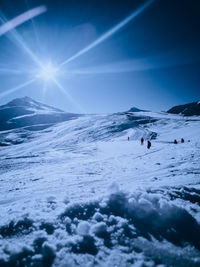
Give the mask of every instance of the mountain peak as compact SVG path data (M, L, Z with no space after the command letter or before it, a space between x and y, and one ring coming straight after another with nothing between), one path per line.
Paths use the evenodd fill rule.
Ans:
M147 110L143 110L136 108L138 107L133 107L129 109L128 112L138 112L145 111Z
M6 104L8 106L25 106L29 105L33 102L35 101L31 98L26 96L25 97L19 98L14 99Z
M20 107L29 108L37 110L47 110L57 112L63 112L62 110L49 106L40 102L36 101L31 98L27 96L21 98L17 98L11 101L2 107Z
M68 113L62 111L58 109L36 101L29 97L26 96L21 98L17 98L2 106L0 106L0 131L3 131L18 128L26 127L26 129L32 129L37 130L44 129L56 123L70 120L80 115L76 114Z

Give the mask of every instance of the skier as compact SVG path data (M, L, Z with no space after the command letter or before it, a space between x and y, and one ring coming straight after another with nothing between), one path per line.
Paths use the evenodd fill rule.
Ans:
M144 138L142 136L141 140L141 144L142 146L144 142Z
M130 138L128 135L128 140L129 142Z
M184 143L184 139L182 137L181 139L181 143Z
M174 144L178 144L177 140L175 138L174 140Z
M151 146L151 142L149 141L147 141L147 147L149 150Z

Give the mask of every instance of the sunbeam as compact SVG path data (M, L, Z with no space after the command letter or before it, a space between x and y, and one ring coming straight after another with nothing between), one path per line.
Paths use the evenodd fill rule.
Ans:
M74 100L71 96L63 87L56 79L53 79L53 81L55 84L66 97L67 99L68 100L75 106L78 108L81 113L86 113L86 111Z
M32 17L31 20L32 28L34 33L37 46L37 48L41 49L40 48L39 39L38 34L36 28L36 26L34 20L35 17ZM30 6L28 0L25 0L26 6L28 11L30 8Z
M122 28L140 14L148 7L154 2L154 0L150 0L140 7L126 18L111 29L105 33L96 40L86 47L77 53L73 56L61 63L60 66L62 66L66 64L80 56L84 54L101 43L106 40L121 29Z
M156 69L161 69L169 67L179 66L192 63L198 62L200 59L199 55L188 56L185 49L178 50L173 50L142 58L125 61L120 61L108 64L86 68L76 69L72 70L68 69L65 73L65 70L62 74L88 75L99 74L107 74L126 73L131 72L144 71Z
M7 73L10 74L22 75L27 71L24 71L17 69L4 68L0 68L0 75L3 74Z
M43 64L43 67L40 68L39 71L36 76L37 78L42 79L47 82L49 81L49 82L55 79L56 77L56 75L59 71L59 69L54 66L50 61L48 64Z
M46 96L47 85L46 81L43 81L42 94L42 96L43 102Z
M27 86L31 84L35 81L35 79L31 79L33 80L30 80L13 88L6 91L2 93L0 93L0 97L4 97L10 94L16 92L14 91L18 91L18 90Z
M150 90L154 95L156 90L162 91L171 97L167 90L172 90L171 81L174 89L178 91L183 87L186 98L185 82L192 87L195 95L198 90L196 83L196 75L200 59L199 53L198 32L191 21L194 16L189 16L186 24L183 15L182 22L185 26L176 25L176 20L173 16L173 5L170 3L172 10L166 14L171 19L165 20L166 13L165 4L161 4L162 1L151 0L133 1L129 3L120 0L117 4L113 1L101 1L97 4L91 5L92 0L87 1L77 0L77 4L66 1L40 1L34 4L32 0L23 0L21 4L14 1L12 5L8 1L0 0L0 12L0 103L1 96L8 95L8 99L26 92L32 96L41 97L46 104L54 102L61 108L65 109L65 102L69 105L70 111L81 113L85 107L88 112L104 112L103 107L108 107L107 112L115 110L115 106L119 105L122 111L124 101L130 101L129 94L134 99L138 98L147 103L149 99L144 99L140 92ZM191 44L184 41L183 27L187 31L187 23L193 31L188 31L188 36L192 36ZM164 24L167 32L163 31ZM78 11L81 10L81 19ZM109 47L103 46L109 43ZM153 77L149 82L149 76ZM25 85L27 88L21 90ZM92 11L93 16L89 17ZM137 88L142 88L138 92ZM16 93L12 93L19 89Z
M18 33L13 25L13 27L12 28L12 20L10 21L9 22L1 11L0 12L0 20L3 24L4 23L2 27L1 25L2 31L2 35L4 31L6 31L5 33L9 32L7 33L11 34L7 36L11 41L15 43L15 41L20 45L19 47L24 49L24 50L32 59L37 65L41 66L41 65L40 61L27 45L22 38ZM36 11L39 12L43 11L41 14L45 12L44 8L46 7L44 6L38 7L43 9L40 10L40 9L33 12L36 14ZM26 12L22 14L23 16L25 13L27 17L27 14L32 10L30 10ZM4 29L4 25L8 25L5 27ZM14 19L13 20L21 16L21 15ZM14 39L14 40L11 38L12 36ZM30 20L30 16L29 14L29 18ZM1 38L1 33L0 36ZM35 9L37 9L36 7ZM18 20L17 22L19 22Z
M45 12L47 11L47 10L46 6L41 6L37 7L27 11L20 15L9 21L8 21L1 26L0 27L0 36L4 35L4 34L20 25L36 16L40 15Z

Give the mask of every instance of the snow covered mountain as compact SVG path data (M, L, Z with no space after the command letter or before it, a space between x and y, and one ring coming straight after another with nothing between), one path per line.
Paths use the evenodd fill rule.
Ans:
M20 99L16 99L0 107L0 131L4 131L0 137L0 146L6 146L10 144L18 144L28 140L34 137L33 131L40 131L62 122L76 119L76 120L63 125L75 125L75 130L72 127L72 133L74 130L76 135L78 131L82 134L84 129L84 135L79 137L85 139L92 141L99 140L104 140L123 135L126 130L131 129L137 126L155 121L156 119L151 117L148 113L140 112L141 110L135 108L133 109L137 112L136 117L132 111L106 115L85 115L66 113L62 111L35 101L29 97L25 97ZM153 137L157 134L146 130L143 136L149 136ZM137 127L138 134L141 130ZM143 129L141 133L138 135L143 135ZM16 131L7 131L12 129ZM47 130L51 132L51 129Z
M184 105L180 105L173 107L167 111L169 112L167 113L177 114L181 114L187 116L189 116L200 115L200 101L196 101L198 102L189 103Z
M133 107L127 111L130 112L137 112L144 111L146 110L142 110L135 107Z
M77 114L66 113L61 110L54 108L38 102L28 97L16 99L7 104L0 107L0 131L23 127L29 127L29 129L36 130L40 129L45 128L55 123L64 121L72 119L78 116Z
M35 131L30 127L24 126L6 130L0 132L0 194L0 266L116 266L120 267L131 266L200 266L200 172L199 168L200 156L200 116L186 117L162 112L158 113L143 111L129 111L112 114L76 116L72 119L56 123L46 128ZM45 111L34 107L35 111L29 116ZM63 112L52 110L46 112L54 115ZM146 140L151 140L152 147L147 149ZM144 146L139 143L142 136L145 140ZM172 143L176 137L178 144ZM181 143L180 138L184 138L185 142ZM30 110L30 105L24 109Z

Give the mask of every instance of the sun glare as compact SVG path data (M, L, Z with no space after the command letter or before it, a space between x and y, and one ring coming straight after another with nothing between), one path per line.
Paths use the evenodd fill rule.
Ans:
M37 76L37 78L43 79L43 80L47 81L54 80L56 77L57 72L58 74L58 70L54 65L53 67L52 63L48 63L47 65L42 66Z

